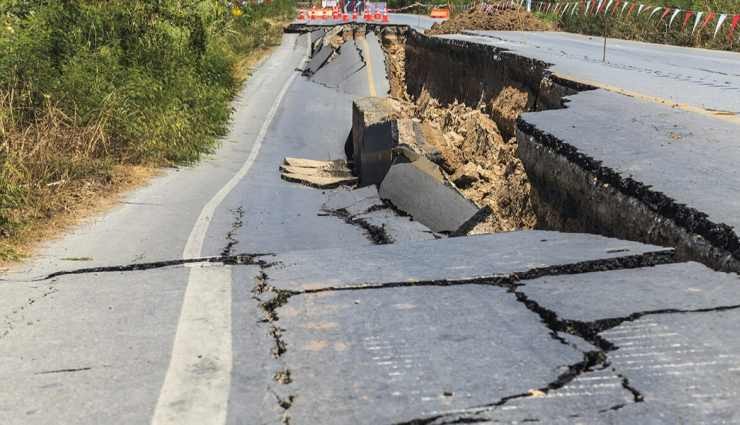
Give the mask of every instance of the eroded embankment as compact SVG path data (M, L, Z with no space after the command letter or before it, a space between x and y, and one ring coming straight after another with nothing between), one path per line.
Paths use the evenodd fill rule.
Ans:
M514 56L492 55L479 47L424 36L412 30L390 29L383 30L383 46L385 50L392 97L402 100L404 115L418 121L425 130L426 139L440 152L436 161L465 196L482 206L491 207L491 218L475 229L473 233L505 231L537 227L537 217L530 199L531 188L524 167L517 154L516 120L521 112L561 106L561 97L573 91L544 79L545 64Z
M390 95L400 101L402 118L411 119L435 152L427 153L464 195L481 207L490 206L492 213L488 220L475 228L474 233L536 228L597 234L676 248L680 259L698 261L718 270L740 271L740 240L732 227L712 220L706 213L677 202L670 194L657 192L646 183L621 175L619 171L605 167L602 158L588 156L567 140L561 140L519 116L523 112L533 112L567 107L564 98L595 87L557 77L548 70L549 64L512 53L501 48L444 37L429 37L405 27L368 26L366 30L380 33L386 57L386 68L390 84Z
M705 213L679 203L666 194L654 191L649 186L603 166L600 159L586 156L566 140L560 140L519 117L520 112L565 108L563 97L594 88L556 77L548 71L548 64L511 53L496 47L446 38L428 37L411 30L397 30L384 39L389 62L392 94L406 100L410 114L441 129L445 133L441 153L451 165L450 174L473 174L463 182L473 181L471 188L463 187L463 192L476 202L494 206L496 223L490 230L505 230L530 227L598 234L676 248L680 259L698 261L719 270L740 271L740 241L732 228L724 224L712 222ZM481 178L485 185L474 181Z

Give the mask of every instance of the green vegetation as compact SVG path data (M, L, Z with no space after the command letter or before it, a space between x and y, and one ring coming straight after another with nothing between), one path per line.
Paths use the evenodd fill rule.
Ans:
M556 19L561 29L566 31L597 35L603 35L606 27L609 38L610 37L676 45L740 51L740 25L736 30L732 38L727 37L732 15L726 20L715 38L714 33L717 22L717 16L702 29L703 18L693 35L692 31L696 15L691 16L684 27L684 19L686 15L682 13L677 17L669 28L670 14L661 20L662 12L650 17L650 13L644 12L635 17L636 9L628 16L614 15L610 12L609 16L584 16L582 12L572 15L568 13ZM654 0L642 3L638 0L638 3L654 6L665 6L687 10L733 14L740 13L740 3L736 0ZM537 14L546 19L554 19L553 13L548 17Z
M243 59L253 51L279 41L282 31L278 22L293 16L293 0L273 0L269 3L232 8L223 0L0 0L0 259L12 256L13 241L33 224L70 209L81 192L110 184L116 180L116 168L123 164L167 165L192 162L215 147L218 137L224 134L230 114L229 102L236 92L243 76L239 71Z

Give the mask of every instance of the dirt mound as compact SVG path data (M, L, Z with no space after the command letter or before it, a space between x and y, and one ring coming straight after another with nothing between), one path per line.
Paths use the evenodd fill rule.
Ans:
M482 4L482 6L465 11L455 15L448 20L440 24L435 24L426 33L432 35L458 33L464 30L490 30L513 31L547 31L556 29L553 25L546 22L523 10L511 9L493 9Z
M534 228L537 220L530 201L530 185L522 163L517 156L517 143L515 137L504 141L496 124L489 115L479 109L474 109L458 103L442 106L424 90L415 103L407 102L403 104L404 115L413 117L440 130L444 138L429 138L442 155L442 168L448 172L451 180L458 186L466 197L480 206L490 206L493 212L489 220L477 226L471 233L484 233L516 230L526 228Z

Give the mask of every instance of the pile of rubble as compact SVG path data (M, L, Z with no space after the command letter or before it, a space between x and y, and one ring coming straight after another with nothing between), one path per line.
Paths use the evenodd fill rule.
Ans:
M556 29L553 25L540 19L523 9L509 8L493 8L485 4L457 14L453 16L448 20L440 24L434 24L431 29L426 32L426 34L444 34L459 33L464 30L489 30L512 31L551 31Z
M424 90L415 102L402 101L402 116L411 118L419 124L423 130L425 140L435 152L428 152L430 147L422 147L428 157L438 164L465 196L481 207L489 206L493 214L485 221L479 225L470 233L487 233L532 228L536 225L536 217L530 201L530 185L522 163L517 156L517 144L515 138L504 140L496 124L482 108L474 109L458 103L442 106Z

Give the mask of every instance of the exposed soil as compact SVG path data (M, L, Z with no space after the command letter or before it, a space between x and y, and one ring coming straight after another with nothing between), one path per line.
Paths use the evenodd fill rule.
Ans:
M443 34L458 33L464 30L490 30L513 31L547 31L556 29L553 25L546 22L523 10L519 10L510 8L504 9L495 9L485 5L480 6L460 13L453 16L448 20L440 24L435 24L425 33L430 35Z
M419 121L424 134L424 139L438 151L432 160L438 163L450 179L466 197L481 207L489 206L493 212L488 219L476 226L470 233L487 233L534 228L537 220L531 201L531 187L523 166L517 155L517 144L514 132L516 118L522 111L531 108L531 97L528 92L513 85L505 87L487 103L483 101L475 108L456 101L444 105L423 88L420 95L413 99L406 90L405 52L403 35L386 33L382 37L386 58L392 96L402 102L402 116Z
M390 97L401 99L407 99L407 93L405 67L405 49L404 47L405 39L403 35L390 32L385 32L381 38L383 47L386 57L386 67L390 88Z
M481 109L474 109L458 103L443 106L435 99L430 97L427 91L423 91L416 102L404 102L404 115L418 119L424 125L440 131L443 137L425 137L441 154L441 166L464 195L481 207L490 206L493 212L489 219L474 228L471 233L484 233L509 231L534 227L537 221L530 199L530 186L522 163L517 156L516 138L504 139L495 122Z

